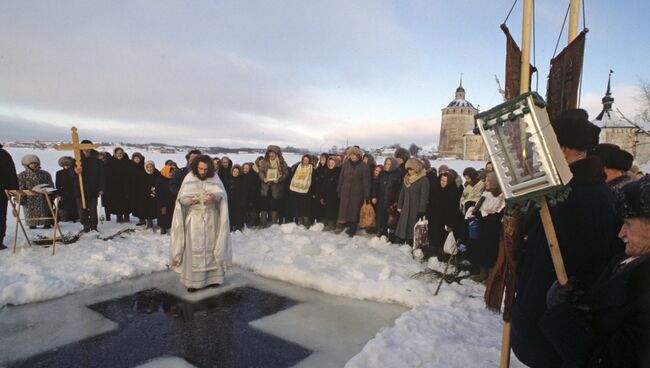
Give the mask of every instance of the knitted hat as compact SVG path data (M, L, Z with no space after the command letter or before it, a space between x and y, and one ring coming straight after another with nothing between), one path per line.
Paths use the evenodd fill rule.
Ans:
M58 163L59 166L63 168L65 166L67 166L72 167L74 164L74 160L72 157L66 156L62 156L64 157L59 158Z
M410 169L414 169L416 172L420 172L424 167L424 166L421 161L415 158L411 158L406 161L405 166L407 170Z
M24 156L23 156L21 160L21 164L27 169L30 164L34 163L38 164L39 167L40 165L40 160L37 155L32 154L28 154Z
M411 157L410 153L407 149L403 148L397 148L394 154L395 159L396 158L400 158L405 161L407 161Z
M618 193L618 206L619 214L624 218L650 218L650 175L646 175L638 180L625 185Z
M628 152L613 144L603 143L595 147L592 153L598 157L599 157L604 167L606 168L618 170L626 172L631 168L633 160L633 156Z
M591 123L588 119L588 113L582 109L573 109L562 112L552 124L560 146L581 151L588 151L596 147L599 141L599 136L601 129L597 126Z

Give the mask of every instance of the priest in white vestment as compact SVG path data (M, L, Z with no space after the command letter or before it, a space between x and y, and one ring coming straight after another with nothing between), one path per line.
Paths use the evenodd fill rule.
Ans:
M170 267L180 274L180 282L192 292L210 285L216 285L224 283L225 270L231 266L232 256L227 197L223 184L219 178L214 172L212 161L208 155L198 156L192 163L191 170L182 182L175 205L171 230Z

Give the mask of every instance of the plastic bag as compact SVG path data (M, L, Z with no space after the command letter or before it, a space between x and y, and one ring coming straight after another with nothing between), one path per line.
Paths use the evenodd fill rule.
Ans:
M425 218L420 218L414 226L414 230L413 247L414 250L419 248L428 247L429 243L428 228L428 220Z
M450 231L447 238L446 239L443 247L443 251L447 254L454 255L457 253L457 244L456 239L452 231Z
M376 225L376 220L375 213L374 209L371 204L366 203L362 205L360 212L360 218L359 227L368 229L369 228L374 228Z

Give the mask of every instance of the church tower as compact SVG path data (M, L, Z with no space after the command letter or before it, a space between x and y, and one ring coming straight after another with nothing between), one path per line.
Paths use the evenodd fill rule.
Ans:
M440 139L438 147L438 156L441 158L472 159L467 157L467 150L465 137L467 133L472 131L474 127L474 116L478 111L470 102L465 99L465 90L462 85L462 75L461 77L460 84L455 93L455 99L448 104L448 106L442 109L442 117L440 135Z

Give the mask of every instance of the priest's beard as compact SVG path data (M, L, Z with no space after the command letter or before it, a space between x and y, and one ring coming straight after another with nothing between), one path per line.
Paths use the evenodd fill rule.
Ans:
M198 174L197 176L201 181L205 181L208 177L208 174L206 173L204 174Z

